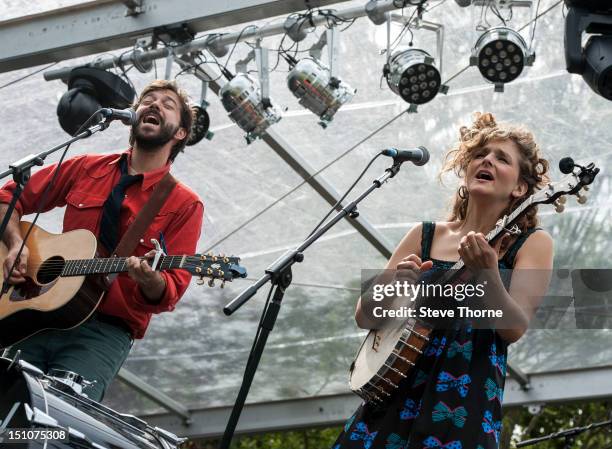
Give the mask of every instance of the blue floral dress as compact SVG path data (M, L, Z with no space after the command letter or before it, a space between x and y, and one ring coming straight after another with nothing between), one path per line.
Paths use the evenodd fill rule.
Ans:
M400 383L397 392L384 408L369 404L362 405L346 423L332 449L498 449L502 425L502 405L506 371L507 343L492 329L473 329L466 323L453 329L437 329L432 332L430 342L409 376ZM429 258L436 223L424 221L422 237L422 261L432 260L434 270L445 270L453 267L454 263ZM534 229L519 236L499 262L499 269L511 269L518 250Z

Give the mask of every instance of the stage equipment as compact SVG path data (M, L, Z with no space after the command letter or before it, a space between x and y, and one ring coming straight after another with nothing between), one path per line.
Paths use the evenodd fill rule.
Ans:
M143 73L147 73L152 70L154 65L153 60L146 57L148 52L152 47L152 41L153 41L151 37L145 37L137 40L134 46L133 55L133 65L139 72Z
M273 104L269 96L269 75L268 52L267 48L262 47L260 38L254 47L245 58L236 63L236 75L232 75L227 69L223 68L222 72L229 81L220 88L219 95L221 101L231 120L235 122L241 129L247 132L246 138L247 144L262 136L270 125L278 122L282 117L280 108ZM252 59L256 59L259 83L247 73L247 65Z
M214 134L209 131L210 123L210 118L206 108L210 105L209 104L206 99L208 87L208 82L204 81L202 83L200 105L192 105L191 107L193 114L193 122L190 136L186 144L187 146L191 146L197 144L204 138L211 140Z
M605 2L566 0L568 8L565 24L565 50L566 66L569 73L580 74L592 90L599 95L612 101L612 6ZM591 34L583 47L582 43L582 37L584 32Z
M316 114L320 119L319 123L323 128L327 127L340 107L351 99L356 91L340 79L332 75L331 70L316 58L310 57L304 58L298 61L289 56L287 60L292 68L287 77L287 84L290 90L302 106Z
M481 35L474 46L470 60L470 65L477 66L480 72L485 79L495 84L496 91L503 91L503 85L516 79L522 72L524 67L533 65L535 58L535 53L529 50L525 41L519 33L507 27L496 27L487 30Z
M365 7L366 14L372 23L376 25L380 25L386 22L389 18L389 13L381 10L378 0L369 0Z
M292 280L292 266L296 263L304 262L304 252L324 234L341 220L347 217L357 217L357 205L371 193L397 174L401 167L402 162L394 160L393 165L386 169L385 173L373 181L372 185L354 200L347 204L334 216L325 222L326 216L302 243L294 249L289 250L270 265L260 279L227 304L223 310L226 315L230 315L255 295L260 288L270 282L271 289L268 297L270 301L263 310L260 322L251 351L248 357L242 384L227 425L219 449L229 449L237 423L243 408L268 337L274 326L282 304L283 297ZM376 155L359 177L353 186L359 181L374 159L381 155ZM335 211L335 205L330 212ZM350 190L342 198L346 197Z
M258 82L249 75L245 73L238 73L220 89L219 96L224 107L229 114L230 119L236 123L241 129L247 132L246 139L247 143L251 143L256 139L261 137L269 126L281 120L281 112L279 108L272 104L271 99L264 99Z
M91 67L78 67L71 71L67 82L68 90L61 98L57 108L57 113L60 125L68 134L72 135L98 110L104 107L120 109L127 109L133 102L137 92L131 86L119 76L107 71Z
M416 105L424 104L434 99L438 92L447 93L449 88L441 83L444 30L443 25L423 20L420 10L418 16L412 20L400 15L391 14L391 19L402 24L405 28L416 30L420 29L436 32L436 47L438 66L436 66L434 58L427 51L417 48L412 48L412 40L409 44L409 48L400 49L392 53L391 46L391 20L387 22L387 61L383 68L383 73L391 90L404 100L412 105L411 111L416 112Z
M212 139L212 134L209 130L210 124L210 118L206 108L209 104L200 105L194 105L191 107L193 115L193 122L190 136L186 144L188 146L194 145L201 141L203 138Z
M384 75L391 90L398 95L405 101L412 104L418 105L426 103L430 101L436 96L440 89L441 85L441 77L440 73L434 64L434 60L426 51L418 49L409 49L395 53L392 57L388 65L388 70L384 70Z
M32 365L16 358L15 362L5 358L0 358L0 422L4 423L0 436L0 446L14 447L23 449L38 448L49 446L58 449L105 448L140 449L176 449L186 440L160 428L151 426L135 416L119 413L86 397L87 387L91 384L75 373L64 371L57 371L47 375ZM25 434L29 439L17 442L11 438ZM33 439L44 431L47 439ZM18 435L11 429L19 429Z
M216 57L220 58L228 54L229 50L229 46L227 44L223 44L219 39L224 35L220 34L216 34L211 36L205 40L206 46L205 48Z
M420 147L408 149L387 148L381 151L382 155L393 158L395 163L412 162L418 166L424 165L429 161L430 157L428 150L425 147L421 146Z
M314 23L310 21L308 17L297 14L293 14L288 16L283 25L286 35L292 40L297 43L305 39L310 31L315 28Z
M302 106L316 114L320 119L319 123L323 128L327 127L340 107L351 99L356 91L337 76L338 64L337 44L339 38L337 28L333 27L322 34L318 41L309 50L310 56L297 61L294 57L288 54L283 55L291 69L287 77L287 84L290 90ZM324 65L321 60L322 49L327 45L328 51L328 66Z
M606 429L604 428L612 429L612 420L607 420L602 422L590 423L586 426L570 428L571 429L557 431L545 436L522 441L516 444L516 448L520 448L529 446L548 441L563 439L563 449L572 449L575 447L574 443L576 437L584 432L599 429Z

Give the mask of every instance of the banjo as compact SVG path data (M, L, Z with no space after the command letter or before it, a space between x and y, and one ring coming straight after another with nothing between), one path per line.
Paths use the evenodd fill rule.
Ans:
M404 322L395 320L384 328L370 331L361 345L349 371L349 385L351 390L367 402L383 403L392 396L402 380L408 377L419 358L426 349L431 333L435 327L432 322L416 318L410 318ZM561 171L567 174L560 182L547 184L543 189L537 191L517 207L512 213L501 218L497 223L494 229L486 235L487 242L493 243L505 233L520 234L516 221L526 213L528 209L539 204L553 204L557 212L563 212L566 199L565 195L572 194L577 195L579 204L586 203L586 196L580 192L589 190L587 186L593 182L600 170L591 163L585 167L574 164L570 158L564 158L560 164ZM463 261L460 260L437 281L441 285L469 280L469 273L465 270Z

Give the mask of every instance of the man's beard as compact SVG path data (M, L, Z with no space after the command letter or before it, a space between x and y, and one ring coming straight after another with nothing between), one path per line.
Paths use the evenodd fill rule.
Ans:
M140 123L132 126L132 132L134 140L139 149L150 151L160 148L170 141L178 130L179 126L173 126L168 123L161 123L159 126L159 131L156 135L146 136L140 133L139 127Z

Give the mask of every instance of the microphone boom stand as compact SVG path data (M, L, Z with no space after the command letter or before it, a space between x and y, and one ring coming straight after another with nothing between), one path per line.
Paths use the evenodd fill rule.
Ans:
M13 191L11 201L0 225L0 241L2 241L7 227L17 202L31 175L31 168L35 166L42 166L47 156L69 145L78 140L89 137L94 133L105 130L110 125L110 120L106 119L78 134L67 141L46 151L44 151L36 155L31 154L9 165L9 169L0 174L0 180L12 174L16 187ZM2 287L2 295L8 291L8 280L5 281ZM18 254L16 261L20 255Z
M530 446L542 442L555 439L565 438L564 449L571 449L573 446L574 439L580 434L586 431L602 427L612 427L612 420L596 423L592 423L586 426L572 428L560 431L544 436L522 441L516 444L516 448Z
M356 218L359 214L357 210L357 204L365 198L374 190L381 187L387 180L395 176L399 171L402 162L394 160L393 165L385 170L385 173L375 180L372 185L357 198L341 210L319 229L314 232L302 243L295 249L290 250L276 260L265 270L265 274L253 285L245 290L223 308L225 315L231 315L252 297L264 285L269 281L271 282L270 292L272 299L268 306L263 310L259 328L254 341L245 369L241 386L220 444L220 449L229 449L234 433L269 335L273 328L279 312L283 297L292 280L291 265L304 261L303 252L338 222L348 215L352 218Z

